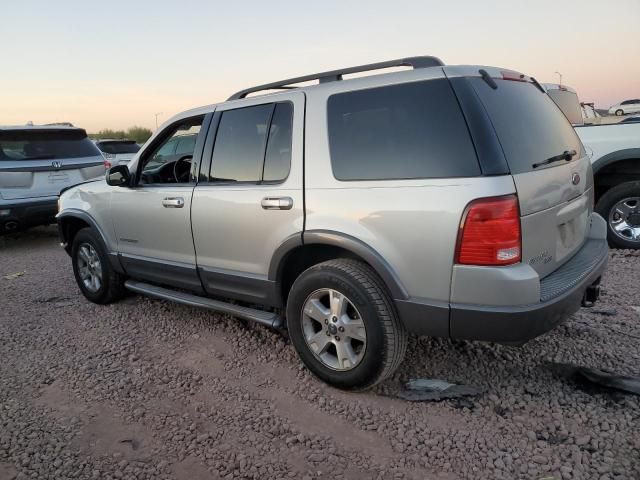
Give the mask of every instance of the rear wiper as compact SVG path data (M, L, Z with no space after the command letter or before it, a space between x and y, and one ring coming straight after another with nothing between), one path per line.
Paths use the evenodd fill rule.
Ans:
M566 150L562 154L551 157L542 162L532 164L532 168L537 168L541 166L547 165L555 162L564 160L568 162L577 154L576 150Z

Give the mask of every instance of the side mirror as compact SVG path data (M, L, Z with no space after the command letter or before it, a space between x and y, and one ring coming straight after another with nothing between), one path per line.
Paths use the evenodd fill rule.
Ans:
M120 186L122 187L130 185L131 173L126 165L117 165L108 169L106 173L106 181L108 185L113 186Z

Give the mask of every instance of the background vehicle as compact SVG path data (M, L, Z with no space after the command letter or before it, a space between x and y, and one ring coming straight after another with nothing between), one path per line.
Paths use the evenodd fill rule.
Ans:
M72 259L75 276L82 293L93 302L106 303L119 299L124 289L223 312L278 328L285 326L303 362L320 378L340 388L368 388L392 374L404 358L408 333L520 344L551 329L586 301L595 302L608 255L605 221L592 211L593 180L590 162L574 130L536 81L517 72L488 67L446 66L436 57L416 57L294 78L237 92L227 102L191 110L175 116L152 137L131 164L111 167L104 182L91 182L64 192L58 217L61 239ZM343 75L409 65L413 70L342 80ZM315 79L318 85L290 88ZM247 97L277 88L283 92Z
M609 108L609 114L614 114L618 116L624 115L632 113L640 113L640 99L632 99L628 100L625 100Z
M63 126L8 126L0 128L0 233L17 230L31 226L54 222L57 211L57 200L62 189L103 175L105 171L102 155L83 129Z
M140 150L140 146L133 140L123 139L99 139L94 141L99 150L103 153L106 161L105 166L109 168L114 165L126 164L132 160L137 152Z
M620 123L636 123L640 122L640 115L632 115L634 116L630 116L621 120Z
M575 113L580 104L574 90L564 86L562 90L553 84L545 84L547 91L566 116L571 120L577 133L585 146L591 158L594 172L596 211L606 219L608 224L608 238L611 246L619 248L640 248L640 123L632 121L609 124L591 125L580 120Z

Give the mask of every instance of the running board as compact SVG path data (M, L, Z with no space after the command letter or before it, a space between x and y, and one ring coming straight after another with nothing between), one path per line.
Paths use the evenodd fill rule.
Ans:
M204 308L227 314L247 320L253 321L272 328L277 329L283 327L283 320L281 316L275 313L265 311L237 305L174 290L132 280L127 280L124 285L128 289L137 293L156 298L175 302L194 307Z

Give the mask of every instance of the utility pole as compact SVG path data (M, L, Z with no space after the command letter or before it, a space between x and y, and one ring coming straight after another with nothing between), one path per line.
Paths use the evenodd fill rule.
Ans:
M163 112L158 112L154 114L155 118L156 130L158 129L158 117L160 114L161 116Z
M559 75L559 85L562 86L562 74L560 72L556 71L555 74Z

